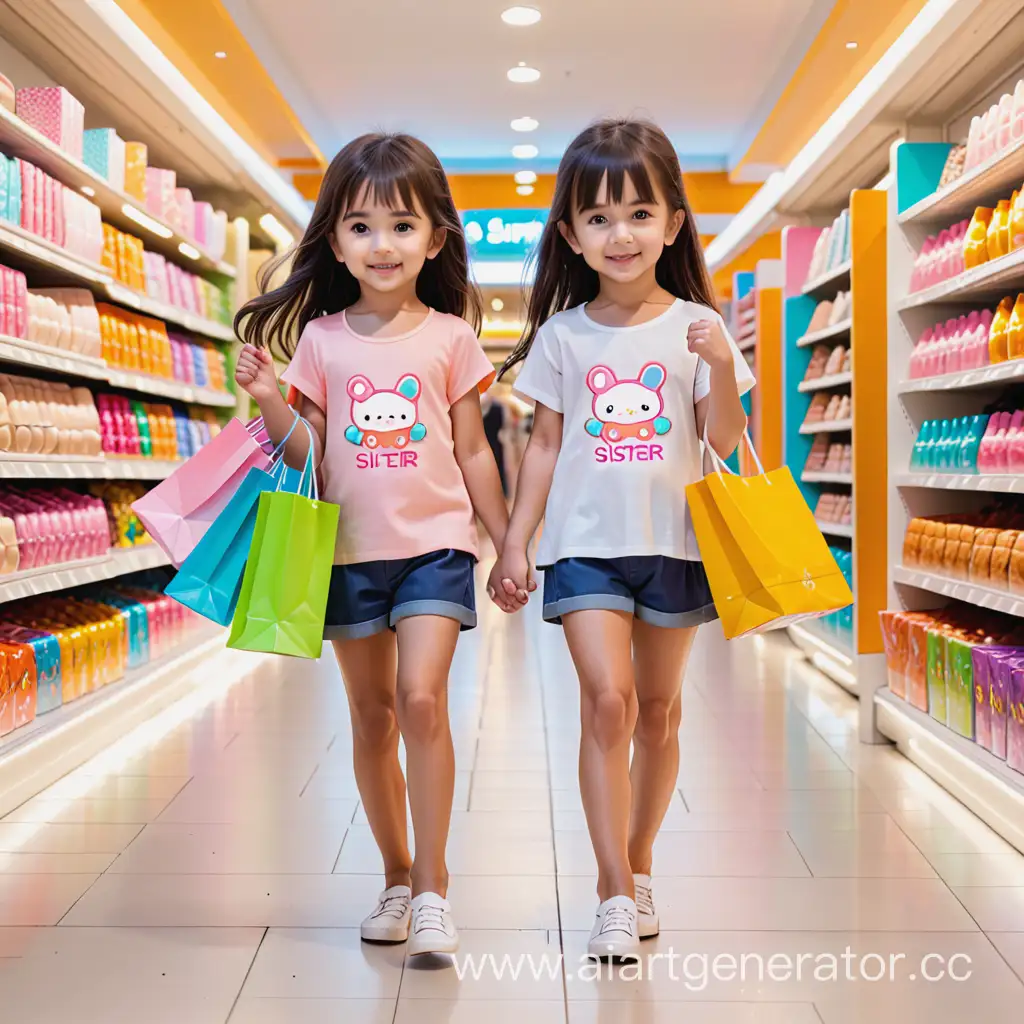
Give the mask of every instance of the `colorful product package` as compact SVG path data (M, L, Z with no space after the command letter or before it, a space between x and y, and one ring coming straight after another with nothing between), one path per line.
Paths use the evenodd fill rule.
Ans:
M1010 701L1007 719L1007 765L1017 771L1024 773L1024 664L1017 664L1010 672Z
M0 643L0 650L5 656L7 680L5 684L13 706L13 729L18 729L34 721L36 714L36 694L37 686L35 661L32 650L28 645L15 643Z
M24 644L31 648L35 664L36 680L36 715L43 715L62 705L60 647L56 637L44 632L4 623L0 628L0 641Z
M908 618L908 651L906 679L907 683L906 698L911 705L925 712L929 712L928 659L928 625L926 620Z
M148 160L148 149L144 143L129 141L125 143L125 176L124 191L144 204L146 204L146 171Z
M14 696L7 668L7 657L6 650L0 644L0 737L7 735L14 730L15 710Z
M965 737L973 740L975 736L975 708L973 678L972 652L975 645L960 637L950 636L947 640L946 663L947 689L946 694L947 723L950 729Z
M990 675L990 703L991 739L990 752L999 759L1005 760L1007 751L1007 718L1010 696L1010 679L1011 669L1021 659L1008 655L994 657L994 668Z
M928 711L932 718L944 725L947 724L946 658L947 652L947 637L937 628L927 629L926 649L927 655L927 677Z
M113 128L99 128L85 130L83 141L83 162L99 175L107 180L111 187L120 192L125 191L125 172L126 162L125 143Z

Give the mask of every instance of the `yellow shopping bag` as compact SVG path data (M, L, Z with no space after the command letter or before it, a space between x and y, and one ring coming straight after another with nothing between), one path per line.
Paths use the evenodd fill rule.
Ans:
M702 480L685 488L691 518L717 611L728 639L781 627L806 618L822 616L851 604L854 597L788 468L765 473L748 435L744 434L760 474L746 478L735 475L706 442L705 446L715 465L715 471Z

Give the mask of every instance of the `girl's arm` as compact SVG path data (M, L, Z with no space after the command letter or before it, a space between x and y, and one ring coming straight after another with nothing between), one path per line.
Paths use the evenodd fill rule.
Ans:
M691 351L697 354L708 364L710 371L710 393L695 404L697 435L702 438L706 425L709 442L720 457L727 458L734 451L743 435L747 421L738 390L733 352L720 325L714 321L700 321L689 325L688 344Z
M503 550L491 578L493 588L500 596L503 581L507 579L514 583L516 599L525 604L529 592L535 588L530 571L527 549L544 513L562 440L563 415L538 402L535 411L533 427L519 471L515 502Z
M481 520L499 555L503 551L508 523L508 510L501 487L498 469L484 429L478 392L474 388L451 406L451 416L455 456L462 473L474 509Z
M236 369L236 383L257 402L268 435L275 448L287 436L293 425L295 414L281 393L270 354L247 344L240 353ZM319 466L324 448L326 435L326 419L324 411L303 395L298 413L313 427L314 447L314 464ZM309 445L309 436L301 424L292 431L284 452L285 463L294 468L302 469L306 461Z

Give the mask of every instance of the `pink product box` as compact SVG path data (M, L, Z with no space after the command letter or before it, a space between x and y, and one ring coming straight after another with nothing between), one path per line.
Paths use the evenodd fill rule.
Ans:
M194 204L194 225L193 236L200 245L207 247L211 235L214 212L211 203L199 201Z
M41 225L37 229L36 177L37 167L23 159L20 163L22 200L21 205L21 226L24 230L34 233L41 233Z
M179 233L194 239L195 209L195 201L190 190L186 188L175 188L175 210L176 214L175 225Z
M19 568L26 569L100 556L106 553L110 545L109 528L105 509L102 501L60 487L52 492L38 489L0 491L0 510L14 521L20 556Z
M222 260L226 251L227 221L227 214L222 210L217 210L214 214L212 223L211 234L208 240L207 248L214 259Z
M83 155L84 115L84 106L62 86L22 88L16 91L16 115L40 132L67 153L80 161Z
M1007 719L1007 765L1017 771L1024 773L1024 666L1018 666L1011 670L1009 704Z
M166 221L173 223L175 219L175 201L176 175L174 171L155 167L146 167L146 205L149 212Z
M6 267L0 267L0 334L18 338L26 338L28 330L28 295L26 278L22 272Z
M910 283L910 291L915 292L926 288L964 272L963 243L970 221L964 220L940 232L938 236L928 236L914 262Z
M99 208L85 197L66 187L63 191L64 221L65 225L64 238L64 248L78 257L93 263L101 263L103 246L102 217Z

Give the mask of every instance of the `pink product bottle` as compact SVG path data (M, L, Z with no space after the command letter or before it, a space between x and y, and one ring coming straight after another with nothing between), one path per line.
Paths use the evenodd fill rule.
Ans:
M980 162L979 158L982 124L982 116L974 116L971 121L967 141L964 167L966 172L970 170Z
M978 472L986 474L1004 474L1008 472L1007 434L1013 417L1007 412L1000 412L991 416L985 433L979 446L977 461Z
M1007 471L1012 474L1018 474L1024 472L1024 410L1018 410L1013 413L1007 435L1006 451L1007 457Z
M997 106L996 143L995 147L997 152L1002 152L1009 146L1011 138L1013 114L1013 96L1007 93L1002 95Z
M17 322L17 315L15 307L15 288L13 276L15 272L10 268L0 266L0 334L10 336L14 334Z
M911 355L909 372L911 379L921 378L927 376L925 362L927 346L931 343L933 335L933 328L928 328L921 335L915 345Z
M1020 79L1017 84L1013 94L1011 133L1011 144L1019 142L1024 136L1024 79Z

